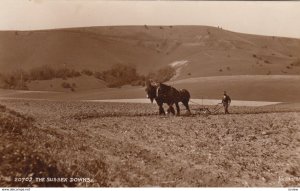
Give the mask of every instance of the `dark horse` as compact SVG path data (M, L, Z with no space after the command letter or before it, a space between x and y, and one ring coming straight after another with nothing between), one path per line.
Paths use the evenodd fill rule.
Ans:
M186 108L189 114L191 113L189 107L188 103L190 99L190 94L187 90L183 89L179 90L179 91L173 87L166 85L162 83L158 83L158 84L152 81L148 80L146 83L146 88L147 98L151 99L152 104L154 99L155 99L159 107L159 115L165 115L165 112L163 108L163 103L167 103L169 107L167 111L169 114L170 112L175 115L175 111L173 107L174 102L175 103L177 111L177 115L181 115L180 114L179 102L182 102Z

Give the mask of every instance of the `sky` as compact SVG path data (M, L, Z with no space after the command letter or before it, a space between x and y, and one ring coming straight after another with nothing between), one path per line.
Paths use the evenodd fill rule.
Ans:
M74 27L124 25L196 25L219 26L225 29L237 32L274 36L280 36L300 38L300 1L224 1L109 1L87 0L0 0L0 30L33 30Z

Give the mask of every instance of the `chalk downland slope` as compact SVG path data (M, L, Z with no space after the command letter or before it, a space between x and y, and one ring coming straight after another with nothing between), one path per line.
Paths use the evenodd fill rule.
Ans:
M39 31L12 31L0 32L0 67L1 71L13 70L21 68L27 70L33 67L42 65L65 66L77 69L81 69L85 68L100 71L110 68L111 65L119 63L135 65L139 72L145 73L177 61L185 60L189 62L178 78L182 78L208 76L274 74L300 74L300 65L293 65L300 57L300 39L252 35L232 32L218 28L203 26L117 26L115 27L98 27L63 29Z
M136 67L138 72L142 74L147 74L165 66L172 66L176 67L177 74L173 77L171 81L200 78L199 83L187 80L177 85L179 88L184 87L190 90L194 98L217 98L222 90L226 89L239 99L271 101L291 101L300 100L294 95L299 92L294 78L284 76L300 75L300 39L252 35L233 32L214 27L202 26L117 26L113 27L96 27L33 31L0 31L0 73L12 71L21 69L27 71L37 66L48 65L59 68L64 67L77 70L88 69L94 71L101 71L109 69L113 64L128 64ZM97 92L101 95L97 98L120 98L119 93L105 94L103 92L113 92L119 90L103 90L104 84L95 79L82 77L75 79L69 79L68 83L75 83L78 91L92 92L92 98ZM43 81L31 82L28 86L30 90L70 91L61 87L63 80L53 80L51 81ZM129 88L127 98L144 97L144 91L139 92L140 88L133 88L134 94ZM204 77L215 77L215 79L203 82ZM284 81L278 80L278 76L283 76ZM237 76L230 78L224 78L220 76ZM173 63L185 63L176 66ZM276 80L270 76L277 75ZM250 79L247 75L253 75ZM176 83L170 82L171 86ZM233 82L233 78L238 79Z

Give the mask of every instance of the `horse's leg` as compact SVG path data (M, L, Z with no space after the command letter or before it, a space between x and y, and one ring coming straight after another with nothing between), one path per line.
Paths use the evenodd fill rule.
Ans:
M170 105L168 105L167 113L168 115L171 111L170 110Z
M182 101L182 102L186 108L188 112L186 113L191 114L190 108L189 107L188 102L189 101L186 100Z
M170 104L168 110L169 111L174 115L175 115L175 111L172 105L174 104Z
M165 115L165 110L164 112L163 104L159 104L159 115Z
M178 117L180 114L180 108L178 102L176 102L175 105L176 105L177 115Z
M172 113L174 115L175 115L175 111L173 107L173 103L168 103L168 107L169 106L167 111L169 115L169 113Z

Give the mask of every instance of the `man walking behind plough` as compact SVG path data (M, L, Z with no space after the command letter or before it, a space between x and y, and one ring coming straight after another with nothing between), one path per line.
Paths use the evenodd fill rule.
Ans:
M225 114L229 114L228 108L231 102L231 98L227 95L226 91L224 91L224 95L222 99L222 103L224 107L225 113Z

